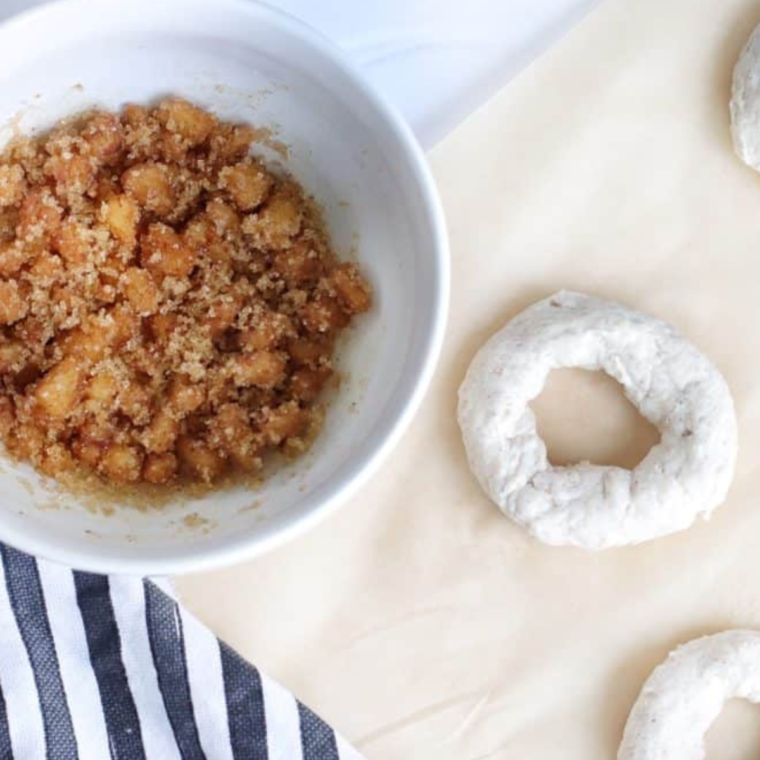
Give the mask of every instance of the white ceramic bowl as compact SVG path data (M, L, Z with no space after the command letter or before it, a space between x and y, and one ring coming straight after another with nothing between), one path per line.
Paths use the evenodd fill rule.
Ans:
M60 118L95 106L117 108L127 102L147 103L167 94L178 94L210 108L222 117L272 128L290 148L286 166L322 202L338 250L355 253L374 287L376 303L371 314L361 319L341 351L340 366L346 378L327 415L324 431L307 456L286 467L256 491L240 488L143 512L123 508L108 516L60 493L54 494L31 469L0 458L0 539L25 551L83 569L104 572L144 574L184 573L227 563L261 552L314 523L354 492L377 467L408 425L430 380L442 341L448 297L449 264L444 219L424 157L404 121L370 89L335 46L301 23L266 6L247 0L140 0L114 4L94 0L66 0L9 20L0 29L0 144L18 130L44 129ZM262 148L271 160L280 157Z

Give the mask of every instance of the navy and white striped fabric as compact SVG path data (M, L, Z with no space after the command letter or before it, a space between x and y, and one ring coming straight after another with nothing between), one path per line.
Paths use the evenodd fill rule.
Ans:
M68 570L0 545L0 760L250 760L361 760L361 756L309 709L220 641L153 581L102 576Z

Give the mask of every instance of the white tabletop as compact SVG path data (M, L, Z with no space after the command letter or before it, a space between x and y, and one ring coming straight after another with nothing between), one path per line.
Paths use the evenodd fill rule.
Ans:
M365 71L378 88L400 107L425 147L430 147L491 96L515 74L558 39L601 0L467 0L384 0L380 2L358 2L354 0L270 0L270 4L277 6L309 23L339 43ZM48 0L3 0L0 4L0 19L43 3ZM103 5L115 6L119 0L103 0Z

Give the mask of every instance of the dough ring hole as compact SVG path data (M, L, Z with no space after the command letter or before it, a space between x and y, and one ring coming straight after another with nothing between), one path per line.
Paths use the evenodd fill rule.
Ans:
M746 700L732 699L726 703L722 712L714 722L705 736L706 760L756 760L760 755L760 707Z
M620 384L604 372L568 368L551 371L542 393L529 404L536 417L538 434L545 442L550 463L554 466L570 466L583 462L590 462L597 465L634 469L661 439L659 431L641 415L626 397Z

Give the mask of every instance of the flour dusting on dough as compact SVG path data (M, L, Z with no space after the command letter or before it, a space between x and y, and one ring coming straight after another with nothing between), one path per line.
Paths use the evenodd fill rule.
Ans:
M760 632L752 630L731 630L694 640L672 651L666 660L656 668L646 682L629 716L618 753L618 760L703 760L706 754L704 736L729 699L739 698L760 704Z
M599 549L641 542L685 529L700 515L706 518L724 499L733 476L737 447L737 425L732 398L723 377L710 361L668 324L620 305L577 293L561 292L526 309L490 340L476 356L459 391L458 416L471 469L489 496L507 515L544 543ZM569 467L551 467L529 403L541 393L550 371L565 367L604 371L620 383L632 404L660 431L661 440L634 470L584 463Z

